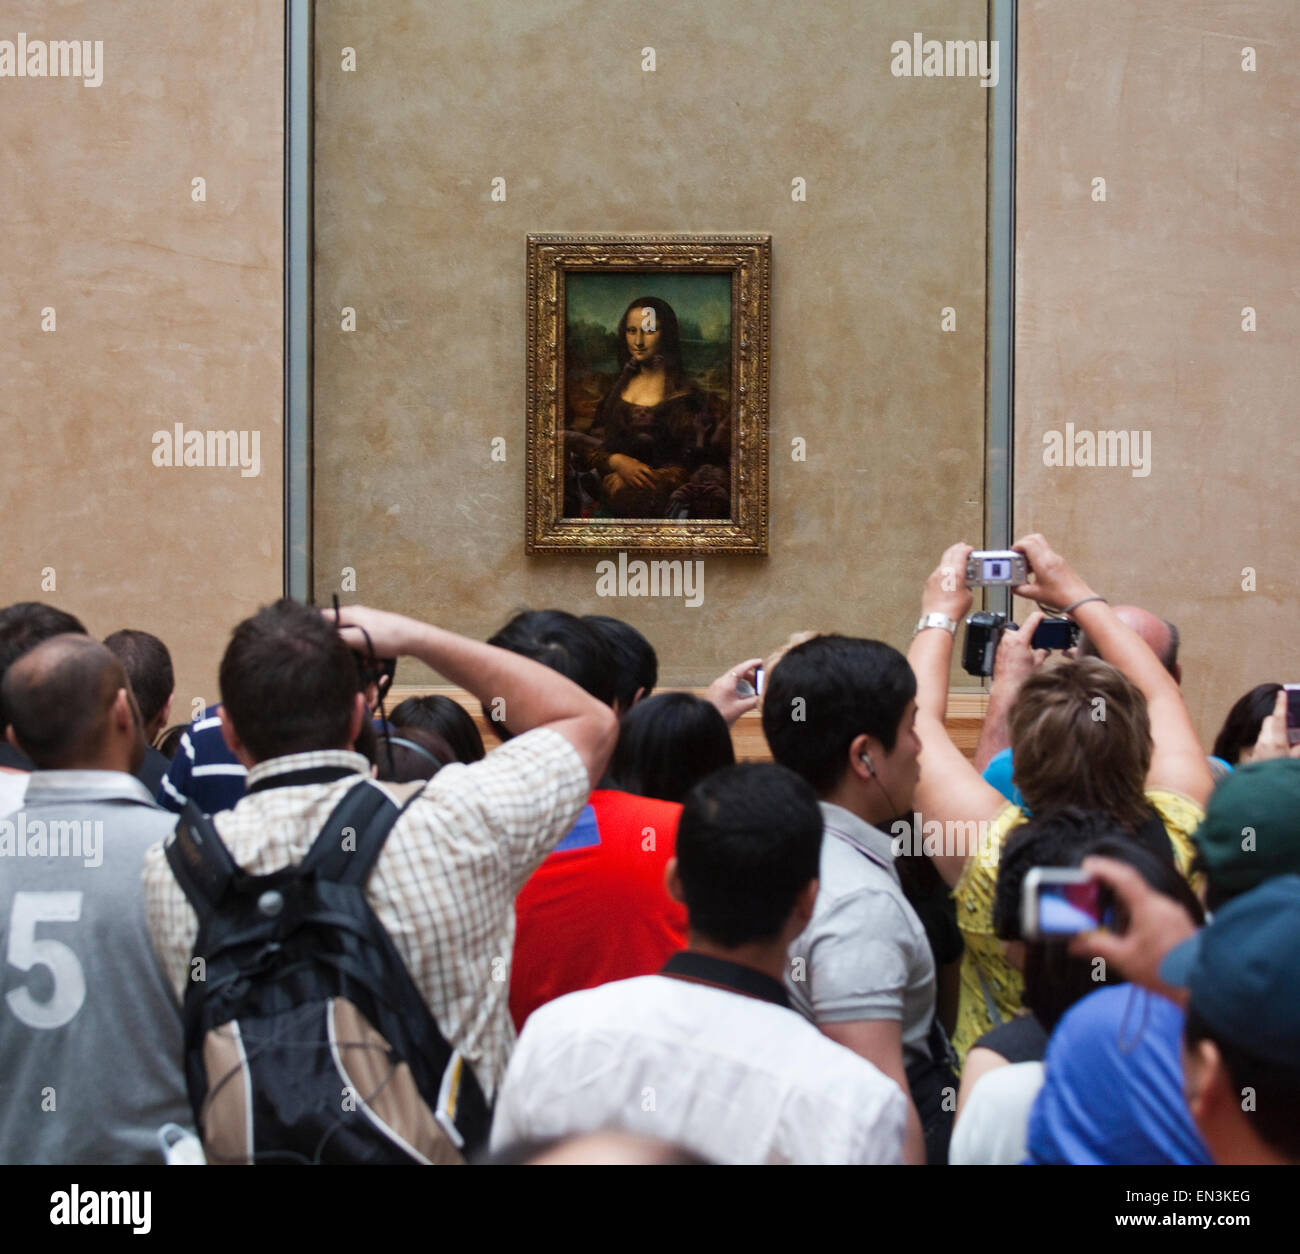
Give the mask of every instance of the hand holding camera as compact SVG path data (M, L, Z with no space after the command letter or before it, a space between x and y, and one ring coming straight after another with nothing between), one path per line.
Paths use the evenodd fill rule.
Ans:
M1107 858L1091 856L1084 859L1080 870L1109 890L1110 898L1121 917L1115 931L1084 930L1070 939L1068 952L1075 957L1087 958L1100 957L1131 982L1160 993L1181 1006L1186 1004L1186 991L1171 989L1160 978L1159 969L1164 956L1174 947L1195 934L1196 925L1181 905L1151 888L1133 867Z
M321 611L331 623L335 623L345 642L356 652L384 660L410 655L422 625L415 620L402 615L357 605L349 605Z
M939 564L927 579L922 597L922 614L940 613L958 622L969 611L973 598L965 576L969 557L973 551L971 546L962 541L946 549Z
M995 676L999 682L1005 680L1017 685L1045 660L1048 652L1073 648L1078 643L1080 628L1068 618L1048 618L1036 610L1021 628L1001 613L979 612L967 618L963 665L968 674L981 677Z
M763 662L761 658L751 658L732 667L712 682L707 691L705 699L716 707L729 728L746 712L757 707L762 685Z
M1013 595L1036 601L1042 605L1062 609L1095 594L1072 569L1062 556L1053 551L1042 535L1035 533L1024 537L1016 543L1013 550L1023 553L1033 577L1032 582L1022 582L1012 588Z
M1251 756L1252 763L1283 757L1300 758L1300 684L1286 684L1278 691L1273 712L1264 719Z

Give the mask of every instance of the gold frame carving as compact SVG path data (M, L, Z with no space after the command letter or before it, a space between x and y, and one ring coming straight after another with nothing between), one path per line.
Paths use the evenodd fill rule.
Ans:
M527 239L527 442L526 553L638 551L768 554L769 548L769 414L771 239L769 234L530 234ZM731 274L732 398L731 427L731 519L699 519L565 518L562 446L564 381L565 278L568 273L638 271Z

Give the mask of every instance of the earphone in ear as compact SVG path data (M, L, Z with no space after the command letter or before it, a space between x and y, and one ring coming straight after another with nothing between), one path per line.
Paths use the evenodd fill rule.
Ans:
M875 775L876 773L868 753L864 751L860 755L860 760L867 768L871 775Z

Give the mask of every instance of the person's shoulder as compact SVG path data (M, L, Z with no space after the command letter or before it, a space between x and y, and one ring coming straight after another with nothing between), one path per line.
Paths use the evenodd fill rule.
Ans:
M597 789L590 795L590 803L596 813L598 820L634 824L645 822L675 827L682 810L680 803L642 796L617 789Z
M992 1028L976 1041L971 1050L985 1049L1005 1059L1008 1063L1015 1064L1036 1057L1040 1058L1045 1050L1049 1035L1032 1014L1022 1014Z
M536 1008L529 1016L520 1035L521 1042L586 1034L596 1031L608 1030L611 1026L630 1031L629 1011L653 1002L663 993L664 976L646 975L615 981L565 994Z
M963 1116L977 1118L981 1115L1001 1122L1007 1118L1007 1103L1014 1101L1025 1103L1032 1100L1042 1086L1046 1072L1044 1063L1036 1060L1024 1060L993 1068L982 1075L971 1090Z
M818 898L814 906L813 927L820 921L824 923L832 918L884 911L892 916L907 913L901 908L907 903L902 889L888 869L879 866L861 853L834 837L823 834L819 869L820 876Z
M239 764L239 760L226 743L222 730L218 707L211 707L202 718L195 720L181 738L183 747L176 757L189 756L196 765L209 764ZM184 747L187 740L188 746Z
M1150 788L1145 793L1147 801L1156 809L1167 829L1174 830L1189 836L1203 820L1205 813L1204 808L1194 800L1179 792L1164 788Z

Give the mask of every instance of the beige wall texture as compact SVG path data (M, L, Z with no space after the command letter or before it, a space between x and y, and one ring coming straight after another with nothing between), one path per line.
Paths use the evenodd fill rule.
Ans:
M411 613L482 638L519 606L553 606L625 617L657 646L665 685L702 685L736 659L765 653L794 630L814 627L878 636L905 647L918 613L922 581L952 539L981 537L984 429L986 125L990 93L973 78L906 78L890 75L892 41L987 37L984 0L756 5L742 0L676 1L635 9L587 0L323 3L316 8L315 591ZM526 234L541 232L770 232L773 239L771 426L771 555L704 558L704 603L596 596L596 556L524 556ZM404 663L398 680L421 683L429 673ZM494 436L506 438L506 463L489 460ZM807 440L807 462L791 460L792 438ZM943 307L956 309L956 331L940 331ZM792 179L806 179L807 202L792 201ZM341 331L343 308L356 309L356 331ZM506 179L506 201L491 200L493 178Z
M1015 514L1018 531L1042 530L1111 603L1137 603L1181 627L1185 694L1207 748L1234 699L1260 681L1300 681L1296 633L1300 552L1291 515L1296 492L1300 314L1300 222L1294 202L1300 158L1300 7L1290 0L1224 3L1207 0L1101 0L1085 5L1053 1L1020 4L1017 160L1017 268L1015 415ZM1074 429L1136 432L1151 444L1147 466L1047 466L1044 435ZM1096 178L1105 179L1105 201L1093 197Z
M279 592L281 581L281 345L283 105L283 5L273 0L176 4L165 0L51 4L11 0L3 6L0 41L102 41L102 84L93 87L67 77L0 77L0 379L5 562L0 570L0 603L39 599L75 612L95 636L126 626L152 631L169 643L177 670L176 721L189 718L192 699L216 700L216 668L232 623ZM176 422L186 431L243 431L246 467L155 466L155 431L174 436ZM195 178L205 179L204 201L193 199Z

